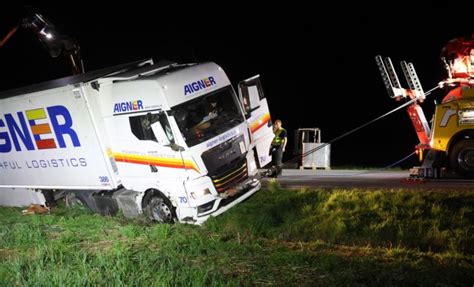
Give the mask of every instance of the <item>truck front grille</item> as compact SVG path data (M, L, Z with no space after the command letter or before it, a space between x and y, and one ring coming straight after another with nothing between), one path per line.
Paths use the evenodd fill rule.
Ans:
M230 168L223 172L215 175L212 175L211 178L216 189L220 193L225 192L229 188L235 185L244 180L248 177L246 158L239 161Z

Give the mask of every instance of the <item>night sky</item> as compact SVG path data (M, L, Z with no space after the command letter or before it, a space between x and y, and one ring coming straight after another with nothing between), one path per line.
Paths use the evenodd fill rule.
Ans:
M389 98L377 69L374 58L378 54L391 57L400 76L399 60L413 62L425 92L447 76L439 58L440 50L449 39L472 34L472 14L459 7L460 16L455 15L453 10L428 4L410 11L407 5L395 10L377 9L368 4L348 6L342 3L330 8L321 7L316 4L301 6L271 6L258 8L240 3L220 7L206 8L204 2L194 8L184 4L174 7L130 4L103 8L91 6L73 8L71 4L58 4L35 7L64 34L76 37L80 44L86 71L146 58L175 60L180 63L213 61L224 69L235 87L239 81L260 73L273 119L280 118L289 133L289 148L293 146L293 131L299 127L319 127L322 131L323 143L390 110L400 104ZM405 110L399 112L333 144L331 148L333 165L386 166L409 154L417 143L417 137ZM0 51L0 91L70 75L70 67L66 58L51 58L38 42L36 36L27 30L19 30ZM0 11L0 38L21 19L22 6ZM428 98L423 107L429 121L433 110L433 100L443 98L443 91L438 91ZM418 162L414 159L405 163L404 167L412 166ZM291 157L291 149L284 157Z

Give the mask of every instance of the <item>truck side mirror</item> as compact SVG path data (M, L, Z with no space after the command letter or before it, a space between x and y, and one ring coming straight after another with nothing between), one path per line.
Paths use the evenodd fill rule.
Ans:
M166 146L166 145L170 145L170 142L160 122L158 121L150 125L151 126L152 130L159 144Z

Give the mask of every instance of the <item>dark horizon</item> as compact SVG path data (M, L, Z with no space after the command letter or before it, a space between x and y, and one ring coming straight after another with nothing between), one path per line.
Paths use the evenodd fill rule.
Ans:
M238 10L234 14L190 9L183 14L182 10L163 7L160 11L146 6L99 8L72 10L64 4L35 7L64 34L77 38L87 71L152 57L155 61L166 59L182 63L213 61L224 69L235 87L239 81L260 74L273 119L281 119L289 134L289 150L284 157L290 159L295 129L318 127L322 130L322 140L326 142L400 105L388 96L374 60L376 55L391 56L400 77L399 60L413 62L425 92L447 76L438 55L442 47L452 38L469 35L472 31L468 20L461 16L454 23L444 9L428 6L419 12L407 13L372 11L364 7L347 7L343 12L336 8L315 10L309 7L276 8L276 12L248 14ZM331 160L333 165L386 166L409 154L418 142L415 132L405 111L400 111L333 144ZM70 75L70 67L66 58L51 58L30 31L19 30L0 51L0 91L54 79ZM21 19L21 6L16 9L0 13L0 38ZM433 100L443 98L443 92L437 91L422 105L429 121L433 111ZM408 167L418 163L414 157L403 166Z

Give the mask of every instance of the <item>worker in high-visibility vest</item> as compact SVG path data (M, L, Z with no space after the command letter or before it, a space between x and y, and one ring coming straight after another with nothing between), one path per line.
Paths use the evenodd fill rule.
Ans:
M281 173L283 164L282 163L283 151L284 153L287 142L287 132L282 126L282 121L278 119L274 121L273 128L274 137L271 144L271 150L273 166L272 165L273 175L275 177Z

